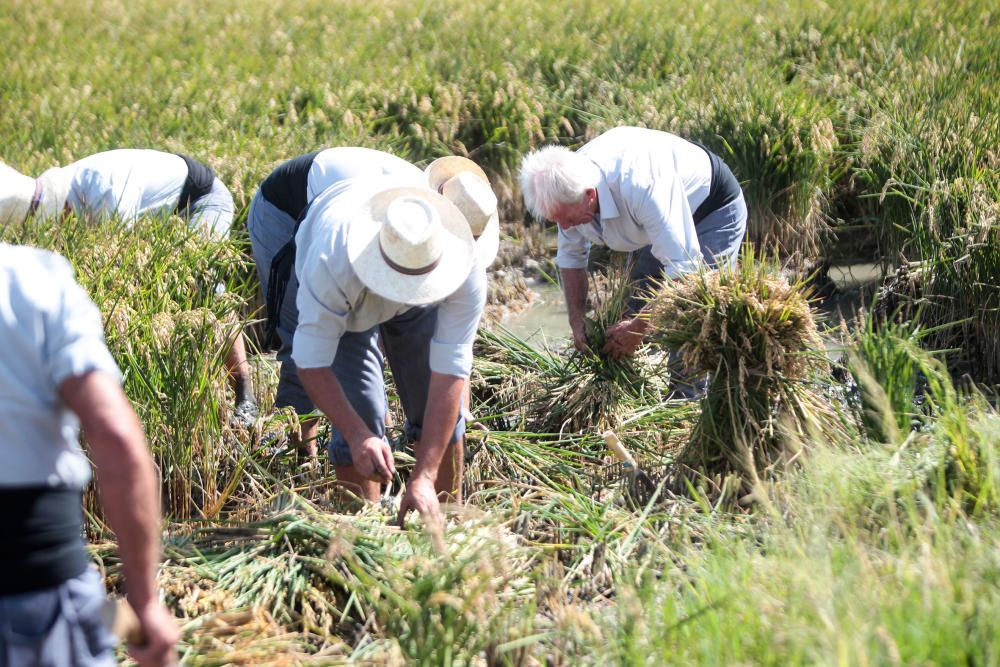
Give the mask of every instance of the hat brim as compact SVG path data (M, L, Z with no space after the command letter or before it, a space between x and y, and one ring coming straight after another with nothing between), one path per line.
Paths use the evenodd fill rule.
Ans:
M364 285L379 296L394 302L414 306L431 304L442 300L457 290L468 276L476 259L476 247L467 222L457 207L440 194L421 188L403 187L389 189L377 193L366 201L351 220L347 238L348 257L353 270ZM407 275L390 267L383 256L379 244L379 234L388 204L400 196L420 197L434 208L444 228L441 257L438 264L428 273L419 275Z
M449 180L456 175L463 172L469 172L481 178L489 186L490 182L484 170L470 159L459 156L444 156L433 161L424 169L429 187L436 192Z
M475 241L476 255L479 266L485 269L489 267L495 259L498 253L500 238L500 229L498 212L494 212L490 218L483 232Z

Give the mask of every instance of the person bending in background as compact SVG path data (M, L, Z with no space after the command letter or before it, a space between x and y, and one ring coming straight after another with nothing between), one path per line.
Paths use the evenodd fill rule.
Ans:
M117 149L91 155L64 167L51 168L34 180L4 165L0 166L0 223L19 222L30 216L55 217L65 212L89 219L117 218L131 227L139 218L177 214L208 239L220 241L228 237L234 214L234 205L230 192L209 167L187 156L147 149ZM246 427L253 423L258 413L244 339L241 333L232 342L226 363L235 394L234 423Z
M90 565L83 541L82 491L92 475L90 464L79 446L78 433L82 423L95 468L101 505L118 541L128 599L136 614L145 644L129 648L141 666L173 665L179 632L168 610L159 602L155 578L160 555L161 522L157 479L140 423L120 387L120 373L103 340L100 313L83 289L75 283L69 263L59 255L38 249L0 244L0 332L5 343L0 359L0 498L6 514L0 530L0 651L5 666L114 666L114 639L102 623L100 612L106 598L99 572Z
M499 225L496 198L482 169L466 158L451 156L436 159L422 172L412 164L392 154L363 147L337 147L319 150L293 158L280 165L263 181L250 206L247 225L262 290L265 294L270 328L280 338L277 358L281 363L278 389L275 401L277 407L291 406L299 416L315 412L315 406L302 385L292 355L293 336L298 319L296 303L298 284L292 268L295 258L294 235L298 225L313 200L327 189L350 179L398 178L417 185L426 185L447 197L460 208L476 241L476 253L480 266L487 267L496 256L499 244ZM316 456L316 438L319 426L316 418L303 421L299 444L311 458ZM463 397L465 417L470 422L468 386Z
M614 358L632 355L642 342L648 323L641 315L642 293L664 278L674 278L696 270L703 263L710 267L735 263L746 231L747 209L739 183L722 160L703 146L666 132L636 127L620 127L607 131L574 152L562 146L548 146L527 155L522 162L519 179L526 206L534 216L554 221L558 226L557 264L560 268L574 346L580 351L588 349L584 316L586 308L588 251L593 243L634 254L631 276L634 284L626 318L609 328L603 352ZM692 398L701 392L692 378L685 378L678 359L671 357L672 383L675 394Z

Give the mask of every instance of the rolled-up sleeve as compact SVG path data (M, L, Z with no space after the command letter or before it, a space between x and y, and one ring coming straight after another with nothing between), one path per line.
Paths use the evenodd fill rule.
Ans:
M350 303L342 287L337 282L331 272L331 265L327 252L313 251L296 269L299 286L297 293L298 324L294 333L292 359L299 368L317 368L330 366L333 362L341 339L347 329L347 318L350 311Z
M81 376L92 371L100 371L121 382L121 373L105 343L100 312L84 289L76 283L70 265L61 258L56 258L50 274L52 281L60 291L56 311L45 318L45 361L48 374L53 386L57 386L68 378Z
M646 230L650 240L652 254L663 263L665 277L674 278L696 270L701 258L701 252L691 212L681 178L674 172L661 174L650 186L632 188L625 198L633 209L631 213L635 220Z
M473 357L473 346L479 323L485 306L487 289L485 270L476 265L462 286L439 305L438 316L434 335L431 342L429 356L430 371L446 375L461 377L468 377L471 372Z
M560 269L574 269L587 268L589 254L591 243L577 230L572 228L567 231L559 227L558 231L556 263Z

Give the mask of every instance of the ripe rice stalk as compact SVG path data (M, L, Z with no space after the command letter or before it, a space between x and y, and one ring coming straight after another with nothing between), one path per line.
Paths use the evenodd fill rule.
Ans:
M689 441L676 458L681 467L709 479L736 475L739 483L729 491L746 493L762 478L769 477L801 455L794 443L800 440L783 437L783 428L802 433L828 430L835 414L814 383L828 380L828 365L804 286L782 278L776 265L746 253L738 268L698 272L663 284L648 304L652 337L679 352L689 370L710 374L710 383L700 416Z
M233 644L232 652L253 658L268 646L280 654L303 651L302 638L317 637L311 648L363 644L368 636L393 638L406 656L439 655L440 651L459 650L467 661L490 645L501 646L510 639L506 627L524 627L513 619L532 612L534 552L496 520L467 516L450 519L446 531L447 554L439 554L422 531L400 531L380 509L370 506L355 516L321 513L298 499L291 511L251 524L210 523L168 540L160 581L168 604L181 618L188 618L186 640L197 655L217 654L220 637ZM98 549L110 581L116 584L121 570L109 548ZM239 619L227 615L240 608Z

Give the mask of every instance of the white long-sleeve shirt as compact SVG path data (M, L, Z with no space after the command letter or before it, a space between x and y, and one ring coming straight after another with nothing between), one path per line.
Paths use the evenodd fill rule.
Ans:
M0 244L0 337L5 342L0 357L0 487L59 486L82 489L90 478L90 465L78 444L79 421L58 397L58 387L64 380L94 371L105 372L120 381L121 375L104 342L100 312L83 289L75 282L72 268L64 258L51 252L28 247Z
M66 167L73 171L67 202L78 215L117 217L128 224L145 215L162 215L172 213L177 207L188 172L187 164L176 154L147 149L118 149L90 155Z
M327 189L312 203L297 232L295 269L299 284L297 293L298 323L294 336L292 358L299 368L328 367L333 363L343 333L365 331L411 309L410 305L392 302L369 290L358 277L348 261L347 236L352 216L373 194L387 188L403 186L426 187L423 174L417 170L411 181L397 177L383 178L349 179ZM436 327L430 345L430 367L433 372L466 378L471 372L474 339L485 304L487 289L485 269L475 264L469 275L458 289L439 303Z
M345 180L355 178L372 178L386 176L418 180L424 177L421 170L406 160L386 152L362 147L336 147L322 150L315 157L309 170L307 182L307 198L310 202L330 186Z
M708 153L701 147L670 133L635 127L619 127L606 132L580 148L578 153L593 161L603 175L597 185L599 213L595 221L558 232L557 265L561 268L586 268L591 244L596 243L618 251L633 251L649 245L653 255L663 263L666 277L675 277L695 270L702 257L692 214L708 196L712 180L712 168Z

